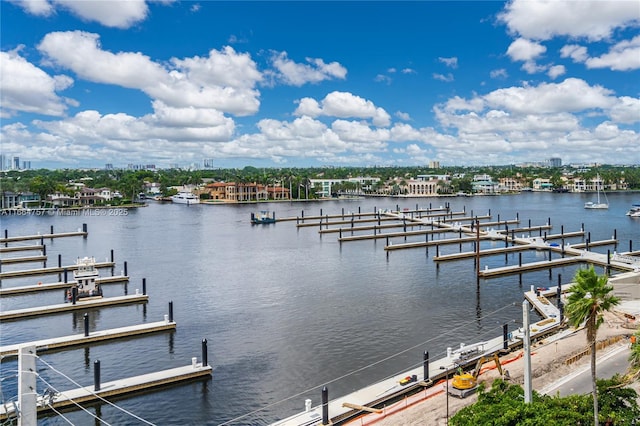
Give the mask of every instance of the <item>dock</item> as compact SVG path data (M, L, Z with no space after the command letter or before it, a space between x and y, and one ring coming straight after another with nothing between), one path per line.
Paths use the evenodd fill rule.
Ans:
M6 236L6 233L4 238L0 238L0 242L5 244L15 242L27 241L32 240L49 239L69 237L74 237L78 236L85 237L89 234L84 226L85 230L81 231L80 230L73 232L55 233L31 235L11 237Z
M4 253L8 253L22 251L44 251L46 246L42 245L27 245L25 246L16 246L4 247L0 247L0 254Z
M65 266L51 267L23 270L0 272L0 280L8 278L15 278L20 277L41 275L58 274L62 273L66 270L71 271L78 269L78 265L74 264ZM98 262L94 264L96 268L115 268L115 262L110 261L108 262Z
M91 308L140 303L148 303L148 295L144 294L135 294L132 295L94 299L86 301L79 301L75 304L67 303L37 307L27 308L9 311L0 312L0 320L5 321L44 315L48 315Z
M0 288L0 297L43 291L50 291L70 288L72 286L76 283L74 280L66 282L46 283L40 283L33 285L4 288ZM98 284L127 283L129 280L129 276L125 275L119 275L115 276L108 276L95 279Z
M91 332L87 335L83 334L78 334L46 339L18 344L4 346L0 346L0 357L4 360L18 355L18 351L21 346L35 346L37 353L39 353L56 350L110 340L122 339L140 335L176 330L176 322L167 320L155 322L100 331Z
M191 365L170 369L123 379L108 382L100 384L99 390L95 390L95 386L87 386L61 392L46 396L38 395L37 400L37 413L43 413L49 411L70 408L76 408L78 404L85 404L137 392L141 392L161 387L189 381L209 379L212 374L212 366L197 363L194 359ZM0 405L0 420L7 420L15 415L15 408L13 404Z
M34 256L13 257L0 259L0 264L4 265L11 264L21 263L42 262L47 262L47 255L36 255Z
M456 238L446 239L427 241L390 244L383 248L388 251L395 250L411 248L416 248L452 244L459 244L466 243L475 242L479 239L476 237L465 237L461 238ZM486 235L480 235L480 240L484 240L491 239L491 237Z

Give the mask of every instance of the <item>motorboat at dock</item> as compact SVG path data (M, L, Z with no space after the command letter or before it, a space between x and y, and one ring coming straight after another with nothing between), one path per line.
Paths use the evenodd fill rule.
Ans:
M275 212L271 213L267 210L263 210L258 213L252 213L251 216L251 223L254 224L267 224L276 223Z
M99 277L99 272L96 266L95 257L85 257L77 259L76 264L77 268L73 272L75 282L71 288L67 290L67 299L72 302L73 298L73 294L75 291L75 299L102 298L102 290L97 280Z
M189 205L194 204L199 204L200 200L196 195L190 192L182 191L177 194L171 197L171 202L179 204L185 204Z

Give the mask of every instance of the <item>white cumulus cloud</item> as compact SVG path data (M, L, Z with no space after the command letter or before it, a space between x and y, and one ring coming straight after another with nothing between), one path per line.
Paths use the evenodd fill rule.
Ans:
M353 118L370 119L375 126L385 127L391 124L391 116L383 109L375 106L372 102L347 92L341 92L335 91L330 93L320 102L318 102L311 98L304 98L299 101L299 105L294 114L297 115L308 115L314 117L322 115L340 118Z
M346 68L337 62L325 63L324 60L317 58L306 58L307 63L305 64L295 62L288 58L287 52L281 52L273 55L271 62L276 71L275 77L286 84L296 86L301 86L308 83L318 83L325 80L334 79L345 79L347 72Z
M62 116L65 112L69 102L59 96L57 92L65 89L73 84L73 79L65 75L51 76L19 55L18 51L10 51L8 52L0 52L0 87L2 87L2 94L1 115L5 117L10 116L19 111L35 113L53 116Z

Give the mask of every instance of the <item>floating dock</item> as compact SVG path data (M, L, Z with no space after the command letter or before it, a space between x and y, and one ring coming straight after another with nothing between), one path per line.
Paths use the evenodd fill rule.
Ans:
M47 262L47 255L37 255L35 256L28 256L18 257L6 258L0 259L0 264L4 265L9 264L23 263L36 262Z
M5 236L4 238L0 238L0 242L5 244L15 242L44 239L49 239L80 236L85 237L89 234L85 229L84 231L80 231L60 233L56 233L42 234L22 236L11 237Z
M49 411L75 407L79 404L85 404L132 393L146 391L151 389L199 379L208 379L212 374L212 366L195 363L195 357L191 365L161 371L103 383L99 386L99 390L94 390L94 386L87 386L58 393L52 396L38 396L37 401L37 412L41 413ZM15 407L11 405L0 405L0 421L15 416Z
M0 312L0 320L5 321L43 315L49 315L71 311L101 307L148 302L148 295L142 294L131 295L96 299L85 301L79 301L75 304L69 303L28 308L9 311Z
M41 291L50 291L69 288L76 283L74 280L66 282L46 283L40 283L33 285L4 288L0 288L0 297L20 294L31 293ZM101 284L121 283L122 282L127 283L129 280L129 276L125 275L119 275L117 276L108 276L96 279L96 283Z
M73 265L63 266L42 268L4 272L0 272L0 280L8 278L15 278L20 277L41 275L58 274L63 273L65 270L70 271L76 270L78 267L77 263ZM95 268L111 268L115 267L115 262L99 262L95 263Z
M5 358L14 357L18 355L18 351L21 346L35 346L38 353L66 348L70 347L111 340L127 338L134 336L168 331L172 331L176 329L176 322L166 319L163 321L155 322L100 331L91 332L86 336L83 334L78 334L35 341L12 345L0 346L0 357Z
M22 251L43 251L45 246L43 245L30 245L26 246L18 246L4 247L0 247L0 253L6 253Z

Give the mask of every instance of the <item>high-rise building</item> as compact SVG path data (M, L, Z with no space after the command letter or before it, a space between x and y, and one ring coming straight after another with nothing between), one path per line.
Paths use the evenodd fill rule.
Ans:
M31 168L31 161L23 161L22 169L26 170L30 170Z
M7 169L7 159L5 155L4 154L0 154L0 170L3 171Z
M14 156L12 162L12 169L15 170L20 170L20 160L18 156Z
M548 159L549 165L551 167L560 167L562 166L562 162L561 158L555 157Z
M440 164L439 161L429 161L429 168L432 169L438 169L440 168Z

